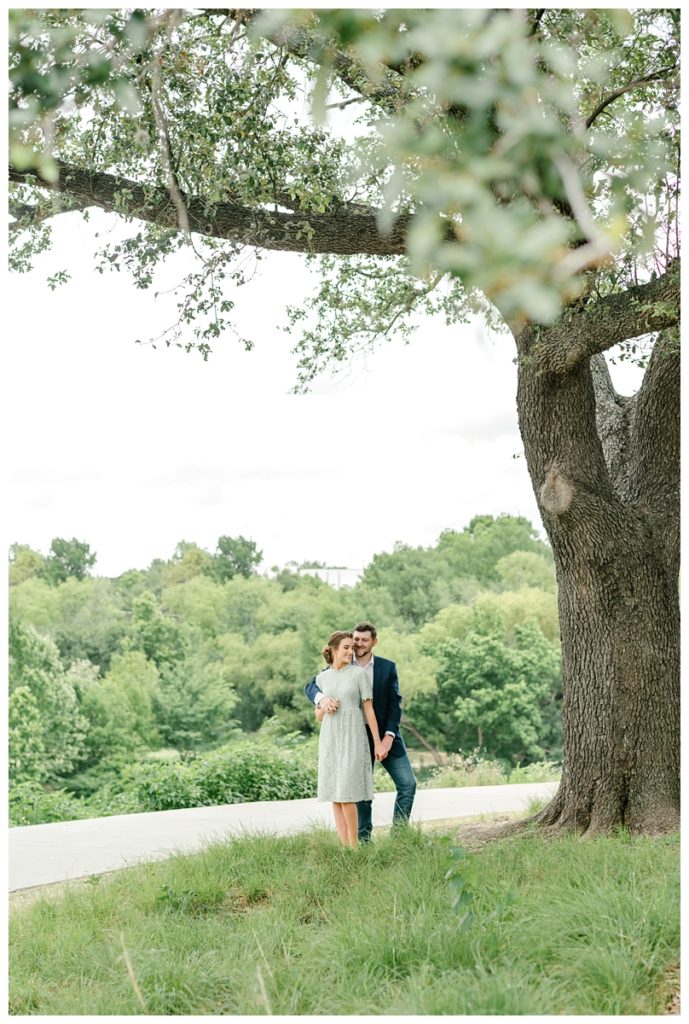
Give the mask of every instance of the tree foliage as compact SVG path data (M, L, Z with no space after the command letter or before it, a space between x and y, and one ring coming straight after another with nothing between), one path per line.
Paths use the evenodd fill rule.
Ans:
M260 564L262 560L262 553L258 550L254 541L247 539L242 536L235 538L223 535L218 539L217 550L212 563L212 574L222 583L238 575L249 578Z
M70 10L11 10L11 198L16 220L14 265L22 270L47 243L50 220L59 211L102 206L133 224L130 236L101 250L100 266L130 271L139 287L151 286L157 265L193 238L198 261L179 296L179 321L162 335L164 342L198 346L205 355L216 338L231 327L232 289L247 279L240 248L297 250L321 259L321 287L309 308L291 311L302 382L383 334L406 331L411 310L439 311L453 323L481 308L493 323L495 308L510 323L552 323L566 302L640 282L643 263L661 272L676 251L677 19L673 11L479 10L160 11ZM306 86L321 124L292 113L295 97ZM660 301L644 316L645 331L676 322ZM338 134L338 104L361 110L349 135ZM665 231L663 258L649 254L655 230Z
M134 598L132 605L132 638L134 645L159 669L174 667L183 660L187 649L187 643L182 627L175 621L164 615L158 602L152 593L145 592Z
M41 781L45 777L47 766L45 746L43 741L44 725L36 698L28 686L16 686L9 695L8 708L8 751L9 771L12 779L16 784L34 780Z
M110 579L90 577L53 586L34 575L11 588L12 652L10 710L10 755L12 784L51 782L93 802L101 788L115 796L123 767L160 745L188 754L214 749L238 734L264 734L269 724L277 736L293 733L308 737L314 730L313 711L303 695L304 684L322 667L321 646L334 627L350 627L363 618L374 620L381 631L380 653L397 661L409 720L442 749L452 750L461 737L451 716L440 727L426 715L417 698L438 706L438 682L443 644L488 637L512 651L519 627L532 624L552 638L558 634L553 590L524 587L514 592L495 580L495 563L504 560L505 543L535 547L535 551L516 551L548 567L549 549L521 519L510 533L508 517L483 518L483 556L464 567L472 584L461 604L445 584L420 630L409 615L410 595L401 583L407 578L414 591L414 573L408 573L408 551L412 551L418 580L432 581L443 572L440 545L415 549L400 545L388 555L376 555L358 585L337 590L314 577L293 572L286 588L284 572L276 570L271 577L238 574L222 583L205 571L204 548L186 542L181 558L192 552L196 573L171 584L166 570L180 567L180 545L168 561ZM494 746L487 733L490 755L509 759L512 747L497 733ZM547 662L551 648L538 648ZM547 721L541 746L552 730ZM57 640L41 638L36 629Z
M61 664L57 648L53 641L40 635L32 626L11 621L9 633L10 743L10 761L22 779L52 780L73 770L84 751L87 722L80 709L75 691Z
M542 759L559 747L555 719L548 711L560 679L560 661L558 647L547 640L534 623L515 626L513 644L507 644L498 632L470 633L463 640L447 639L434 652L439 665L436 676L437 693L419 696L413 704L414 721L423 729L430 729L434 738L441 738L454 750L488 749L516 762Z
M67 540L63 538L55 538L51 543L50 550L41 571L44 578L54 585L65 582L69 578L81 580L85 578L96 561L96 554L90 551L89 545L74 538Z
M237 695L226 667L219 661L210 661L197 654L184 660L167 665L161 674L158 688L154 696L154 710L161 738L164 744L182 751L192 751L217 745L228 738L236 728L233 712L237 701Z
M160 739L154 715L154 699L158 690L159 674L154 664L139 651L129 651L114 655L107 673L101 678L94 679L82 690L81 705L90 725L87 736L87 755L90 763L109 759L113 754L132 753L156 747Z
M26 581L27 579L41 575L41 571L45 563L45 557L28 545L20 544L13 544L10 548L10 561L9 586L15 586Z

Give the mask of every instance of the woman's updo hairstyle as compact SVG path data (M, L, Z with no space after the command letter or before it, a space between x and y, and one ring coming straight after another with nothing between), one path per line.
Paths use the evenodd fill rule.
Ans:
M322 650L322 654L325 660L329 665L333 665L333 656L335 652L344 638L348 638L353 639L353 633L348 631L335 631L330 636L327 643Z

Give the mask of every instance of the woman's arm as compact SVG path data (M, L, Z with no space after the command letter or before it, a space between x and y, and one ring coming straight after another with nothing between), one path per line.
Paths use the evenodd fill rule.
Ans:
M363 708L366 719L375 743L380 743L380 738L378 724L373 709L372 699L368 698L363 700Z
M378 760L384 759L387 753L381 742L378 725L373 709L372 698L365 698L362 703L365 716L372 735L374 740L374 749L375 755Z
M321 723L325 715L325 710L319 705L315 705L315 716L318 722Z

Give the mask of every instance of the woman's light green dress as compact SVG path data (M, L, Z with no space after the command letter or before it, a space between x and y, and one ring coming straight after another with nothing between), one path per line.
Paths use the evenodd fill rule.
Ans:
M372 688L367 673L360 667L349 665L341 669L327 668L317 676L316 683L325 696L338 698L341 704L335 714L326 714L321 722L317 800L335 802L354 802L373 799L373 772L362 701L372 698Z

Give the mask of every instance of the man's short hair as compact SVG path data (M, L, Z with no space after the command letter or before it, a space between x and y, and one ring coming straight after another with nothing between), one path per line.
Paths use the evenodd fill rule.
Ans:
M375 626L372 623L363 621L355 626L353 632L371 632L372 639L376 639L377 635L377 631Z

